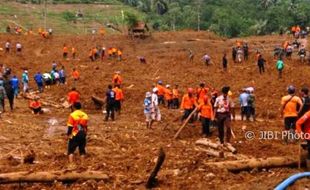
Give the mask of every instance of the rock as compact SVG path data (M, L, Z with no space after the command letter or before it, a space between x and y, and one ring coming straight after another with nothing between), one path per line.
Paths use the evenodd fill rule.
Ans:
M206 177L211 178L213 178L217 176L213 173L208 173L206 176Z

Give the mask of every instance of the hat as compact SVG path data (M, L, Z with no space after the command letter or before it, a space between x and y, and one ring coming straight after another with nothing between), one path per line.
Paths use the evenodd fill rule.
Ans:
M28 73L28 71L26 70L23 72Z
M158 82L158 84L162 84L163 83L160 79Z
M153 93L158 92L158 88L154 87L156 88L153 88L152 92L153 90Z
M170 88L170 85L168 84L167 83L166 88Z
M150 92L146 92L145 98L146 97L147 98L151 97L151 93Z

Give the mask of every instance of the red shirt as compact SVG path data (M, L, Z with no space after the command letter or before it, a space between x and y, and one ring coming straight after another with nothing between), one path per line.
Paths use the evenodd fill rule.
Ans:
M296 131L300 133L301 132L305 133L307 135L304 135L304 136L306 140L310 140L310 111L306 112L296 123Z
M72 91L68 93L68 101L70 104L74 104L74 103L79 101L80 99L80 94L76 91Z

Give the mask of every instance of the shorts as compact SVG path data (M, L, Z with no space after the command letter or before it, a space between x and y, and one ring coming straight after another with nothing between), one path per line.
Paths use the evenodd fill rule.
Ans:
M21 48L17 48L17 52L21 52L22 51Z
M146 122L151 122L152 120L152 114L150 113L144 113L144 114L146 118Z
M299 118L297 117L286 117L285 119L284 117L285 130L295 129L297 119Z
M73 154L74 154L75 151L78 146L79 150L80 155L85 155L86 153L85 149L86 145L86 134L83 132L78 132L78 134L71 139L69 140L68 145L68 155Z

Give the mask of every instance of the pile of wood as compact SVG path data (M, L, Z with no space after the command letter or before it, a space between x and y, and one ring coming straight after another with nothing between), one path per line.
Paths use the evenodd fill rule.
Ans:
M224 146L218 143L215 143L210 140L206 138L204 138L196 141L195 143L197 146L197 150L205 152L207 155L216 157L223 158L227 156L227 155L236 154L238 150L229 143L226 143Z
M40 99L41 104L44 106L50 106L58 109L62 108L66 108L66 106L55 102L50 100L44 100ZM29 93L28 94L24 94L23 97L26 99L30 100L34 100L37 96L36 94L32 93L33 94Z

